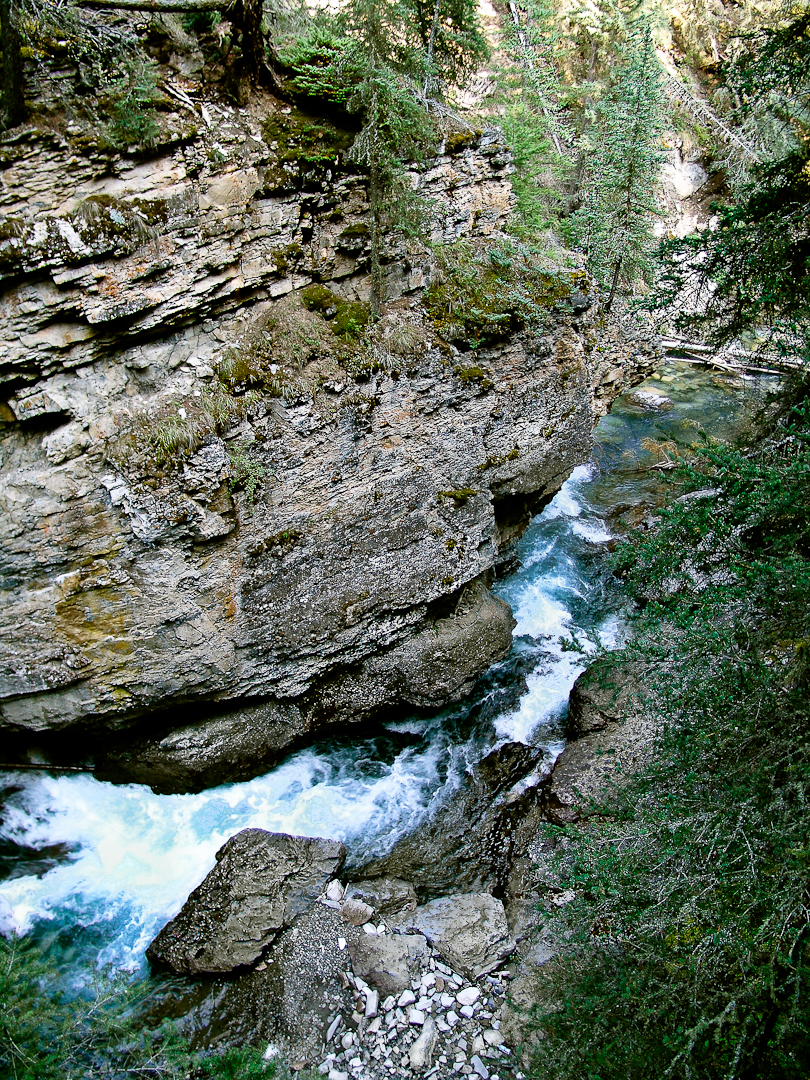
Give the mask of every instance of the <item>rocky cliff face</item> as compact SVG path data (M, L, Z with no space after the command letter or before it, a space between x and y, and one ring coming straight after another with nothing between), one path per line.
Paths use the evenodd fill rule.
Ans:
M143 741L116 758L115 774L143 778L167 790L198 786L254 768L320 725L361 720L389 707L436 707L466 692L479 672L510 647L511 612L486 588L507 544L589 450L594 422L624 385L642 376L648 358L631 344L618 351L600 344L588 282L576 262L554 266L543 319L479 341L474 352L421 298L437 272L434 255L417 241L393 240L385 256L388 304L382 321L364 337L369 255L364 182L342 162L348 134L264 97L240 111L208 103L172 118L173 140L147 159L114 155L64 131L19 130L0 144L0 273L0 509L2 604L0 611L0 726L8 734L125 729ZM433 200L433 241L485 244L498 235L510 208L509 159L497 131L448 140L444 153L412 179Z

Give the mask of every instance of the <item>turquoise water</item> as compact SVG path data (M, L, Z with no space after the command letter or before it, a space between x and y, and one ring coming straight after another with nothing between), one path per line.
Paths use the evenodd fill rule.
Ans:
M524 741L545 748L549 767L563 746L563 723L570 686L587 663L587 656L564 646L574 635L588 651L599 640L609 647L620 643L623 624L621 591L609 572L607 554L613 540L665 498L666 474L650 468L662 455L642 444L653 437L700 443L706 431L727 438L759 397L756 384L669 362L645 386L670 396L675 407L667 413L651 413L621 398L598 426L593 461L576 469L555 498L533 522L517 546L520 568L495 588L512 606L517 621L511 655L491 668L468 701L430 717L421 716L384 725L376 738L325 739L292 755L265 776L191 795L156 795L146 786L103 783L86 774L0 773L0 930L32 933L60 955L66 968L80 972L95 964L145 971L144 948L213 865L215 852L229 836L246 827L336 838L346 843L355 864L386 851L454 790L479 758L499 741Z

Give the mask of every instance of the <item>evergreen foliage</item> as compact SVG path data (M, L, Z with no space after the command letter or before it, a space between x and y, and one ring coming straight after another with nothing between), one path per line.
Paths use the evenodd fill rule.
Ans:
M229 1049L212 1054L192 1053L184 1040L170 1024L151 1029L143 1021L147 984L128 981L125 976L100 975L81 992L69 993L54 963L29 942L0 940L0 1080L120 1080L135 1076L166 1080L288 1080L289 1072L275 1060L265 1062L257 1049L248 1046Z
M418 227L421 208L404 175L404 162L420 160L436 139L429 114L416 95L416 81L425 69L425 56L402 39L401 28L405 13L398 2L379 3L375 0L350 0L342 14L348 45L339 64L341 81L354 88L346 103L348 110L361 116L361 129L347 155L367 172L371 217L370 236L371 258L371 304L374 315L379 317L383 296L381 250L384 232L392 228Z
M458 85L461 79L470 74L489 56L489 50L478 21L478 6L475 0L405 0L405 16L414 28L425 51L425 60L427 85L435 88L439 80Z
M653 193L662 156L660 142L663 126L658 63L649 29L629 45L612 87L597 109L595 147L588 162L582 208L571 217L570 234L586 252L591 270L608 293L605 309L609 311L620 284L631 285L638 277L649 278L652 270L653 237L651 227L656 210Z
M780 133L775 142L776 155L753 170L751 182L741 191L736 205L718 207L719 228L664 245L665 275L653 306L677 311L676 326L703 330L718 342L767 327L787 348L795 347L796 335L805 333L810 312L810 80L810 11L805 3L784 26L763 30L749 40L749 51L740 57L729 73L729 83L742 97L741 114L761 113L770 119L767 127Z
M561 108L565 91L557 70L559 35L554 14L548 0L527 0L525 16L517 27L513 20L507 23L507 42L515 61L502 74L504 105L500 125L512 152L515 171L512 176L512 187L517 199L510 228L522 239L530 242L553 225L565 210L564 190L570 185L572 171L565 141L570 136L564 125Z
M810 524L810 401L806 386L762 441L744 450L708 444L696 462L679 470L681 489L695 494L664 511L658 530L633 537L618 554L617 566L643 610L636 621L634 641L618 658L644 664L646 689L638 704L658 731L649 764L614 793L586 828L550 830L562 846L558 860L559 884L576 890L576 900L552 916L563 950L542 981L535 1023L545 1035L534 1056L538 1074L561 1080L657 1080L661 1077L742 1080L802 1077L810 1056L810 734Z

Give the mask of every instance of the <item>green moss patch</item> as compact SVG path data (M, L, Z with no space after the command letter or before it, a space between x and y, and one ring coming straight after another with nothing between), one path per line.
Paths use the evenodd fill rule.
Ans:
M352 339L357 337L370 321L371 313L369 305L356 301L348 301L338 296L324 285L314 284L301 290L301 301L307 310L317 312L330 322L333 333L339 337Z
M452 155L458 154L476 144L482 133L481 129L475 129L462 132L454 132L448 135L445 141L445 154Z
M343 162L343 156L354 140L354 133L322 119L316 119L294 107L288 111L272 113L262 124L262 132L265 142L276 151L276 165L265 175L264 192L269 195L276 191L305 189L320 183L327 170L341 169Z
M488 457L485 461L477 466L479 471L483 471L503 465L508 461L518 460L520 452L516 447L505 455L497 455Z
M475 245L467 240L437 249L437 270L433 281L424 298L425 305L438 334L454 344L472 348L504 338L519 329L542 324L551 311L570 296L573 287L572 274L539 267L537 255L516 241Z
M467 488L452 490L438 492L439 497L452 499L458 507L465 505L468 502L469 498L477 494L476 490Z

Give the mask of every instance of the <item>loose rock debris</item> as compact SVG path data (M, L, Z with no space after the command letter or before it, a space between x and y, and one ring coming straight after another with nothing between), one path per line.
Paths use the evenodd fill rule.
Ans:
M342 901L342 886L333 880L319 901L326 906L338 908L347 924L360 927L365 936L351 951L342 937L338 943L347 952L347 970L343 973L345 1006L328 1017L323 1032L323 1056L321 1062L309 1062L328 1080L362 1080L413 1075L442 1077L471 1076L475 1080L504 1080L506 1076L522 1080L522 1074L517 1072L512 1049L504 1043L499 1032L501 1008L505 1000L510 972L493 970L475 981L454 970L424 936L410 932L416 911L383 918L368 905L366 922L359 923L359 902L351 896ZM475 896L458 897L460 911L468 911ZM493 907L493 898L480 894L481 908L488 912ZM380 986L388 990L397 985L397 992L382 997ZM488 941L482 936L481 948L491 948L491 927ZM354 956L366 977L355 972Z

